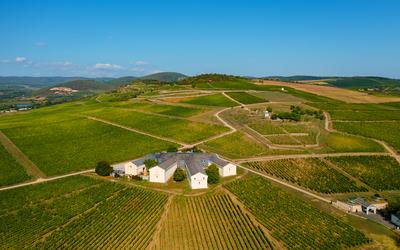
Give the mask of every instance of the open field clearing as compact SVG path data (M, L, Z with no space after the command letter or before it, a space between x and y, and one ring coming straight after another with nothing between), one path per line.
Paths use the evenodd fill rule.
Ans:
M253 95L269 101L270 102L291 102L295 103L304 102L305 100L301 98L288 94L282 91L259 91L255 92L249 92Z
M1 192L1 210L5 212L0 217L0 243L3 247L19 249L28 246L47 249L52 248L56 249L63 248L102 248L106 247L121 248L144 249L149 243L157 222L160 218L168 195L139 188L125 188L121 185L79 176L64 179L49 183L36 185L20 189ZM11 208L7 205L17 202L18 206ZM30 195L26 196L27 191Z
M3 146L0 142L0 173L1 171L0 178L0 187L9 185L25 181L30 179L31 177L27 174L25 170L8 152Z
M352 134L354 134L385 141L394 148L398 152L400 152L400 135L399 130L400 126L400 122L333 122L334 129Z
M226 187L238 197L255 215L260 222L269 230L274 238L283 242L288 249L340 249L354 247L370 242L370 240L362 233L338 219L317 209L283 190L274 186L267 180L261 177L252 177L252 178L237 180L226 185Z
M262 135L269 135L282 134L286 134L286 132L282 129L283 125L282 127L279 123L268 122L270 121L265 121L263 122L255 122L248 124L248 126Z
M203 123L180 119L173 119L166 117L162 117L155 115L145 114L133 111L119 110L121 109L109 109L111 108L89 113L92 116L98 117L107 120L129 127L152 134L169 138L184 142L191 143L202 140L227 131L227 128L222 126Z
M393 158L389 156L351 156L343 157L331 157L327 159L351 175L359 179L368 185L377 190L400 190L400 166L398 162Z
M332 101L328 102L323 102L307 103L310 105L317 108L322 109L326 111L389 111L398 110L400 109L399 105L396 105L399 103L384 103L380 104L368 103L348 103L337 101Z
M137 102L127 101L129 102L112 103L112 106L131 109L148 112L180 117L190 117L196 115L197 115L206 111L206 109L202 109L189 107L178 106L168 105L155 104L142 102Z
M398 110L388 111L388 110L366 111L352 111L332 110L334 111L329 111L329 112L331 116L332 120L355 121L383 121L400 120L400 111Z
M272 249L268 239L261 228L253 223L248 214L244 213L238 205L234 204L231 198L227 194L219 193L217 194L209 194L198 197L185 197L181 196L175 197L164 221L162 222L160 231L158 236L155 240L155 249L257 249Z
M238 79L233 80L219 81L197 83L195 84L195 88L208 89L221 89L240 90L254 89L258 87L257 86L251 82L246 80Z
M377 103L392 102L396 102L400 101L400 97L380 97L366 94L366 93L359 92L346 89L332 87L328 86L308 84L288 83L289 82L273 81L264 80L256 83L265 86L283 86L293 88L302 91L311 93L317 95L321 95L330 98L346 102L353 103Z
M173 101L177 102L190 104L206 106L228 107L231 107L239 105L235 102L226 97L222 94L220 93L216 93L218 94L205 95L197 97L184 98L176 99ZM168 98L164 100L168 101Z
M301 142L294 139L295 138L289 135L272 135L270 136L265 136L272 144L281 145L301 145Z
M226 92L227 95L239 102L243 104L250 104L267 102L268 101L264 99L248 93L246 92Z
M367 191L367 189L363 187L357 186L355 182L346 176L332 168L318 158L311 158L307 159L286 159L258 162L250 162L245 164L245 166L264 172L268 174L304 187L317 192L330 194L331 193L335 193L358 192Z
M332 132L320 139L326 148L327 146L326 150L330 150L336 152L383 152L384 148L378 143L372 140L366 138L362 138L355 136L350 135Z
M217 153L232 159L234 159L250 157L266 155L285 154L291 154L304 153L304 151L270 149L257 142L250 138L240 132L236 132L229 135L213 140L212 140L200 145L200 147L208 151Z
M19 127L4 129L2 130L19 148L26 155L47 175L56 175L91 168L93 168L99 161L106 160L110 162L115 162L133 159L148 153L160 151L176 146L176 144L159 140L146 136L98 122L81 118L76 118L73 120L55 123L45 124L39 126Z

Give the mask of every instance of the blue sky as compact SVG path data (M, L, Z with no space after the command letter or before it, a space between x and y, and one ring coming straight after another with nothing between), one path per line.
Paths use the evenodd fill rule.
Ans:
M396 0L291 0L272 1L208 0L167 0L127 1L55 0L51 1L33 0L0 0L0 75L65 76L103 76L142 75L160 71L175 71L191 75L210 72L257 76L306 74L315 75L374 75L400 78L400 1Z

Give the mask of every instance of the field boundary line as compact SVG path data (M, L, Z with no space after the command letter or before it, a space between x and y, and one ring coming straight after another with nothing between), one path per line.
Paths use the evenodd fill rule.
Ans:
M319 200L330 204L332 201L328 199L313 193L298 187L286 182L280 180L270 176L257 171L243 166L241 165L237 165L240 167L248 171L260 176L268 179L274 182L278 183L295 190L317 199Z
M0 132L0 142L4 147L13 157L21 166L25 169L26 173L34 179L38 179L43 178L46 176L25 154L1 131Z
M152 240L151 240L149 245L145 248L147 249L151 249L155 248L157 241L161 232L162 226L162 225L166 220L170 210L172 202L175 197L175 195L170 195L166 204L165 203L164 211L160 219L155 227L155 230L152 236Z
M85 170L77 172L75 172L63 175L50 177L46 178L40 178L34 181L27 182L10 186L0 188L0 191L8 190L22 187L37 184L42 183L59 179L66 178L72 176L78 175L86 173L94 172L96 170L92 169L88 169L90 170Z
M100 122L117 127L133 132L151 137L161 140L166 141L173 143L178 144L185 147L187 147L190 145L183 142L178 141L173 139L155 135L142 131L132 128L116 123L106 120L90 116L84 116L88 119Z

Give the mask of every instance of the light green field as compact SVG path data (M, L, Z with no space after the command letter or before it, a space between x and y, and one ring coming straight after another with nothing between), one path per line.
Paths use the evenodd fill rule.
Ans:
M287 145L300 145L301 143L297 141L292 137L289 135L276 135L272 136L265 136L266 138L274 144Z
M117 162L136 158L147 153L165 150L176 145L168 142L162 141L146 136L95 121L89 120L82 118L76 118L72 120L34 126L7 128L2 130L17 146L24 153L47 175L54 175L91 168L94 168L97 162L104 160L111 162Z
M166 117L162 117L155 115L145 114L133 111L129 111L117 109L105 109L91 113L90 115L105 119L120 124L156 135L174 139L184 142L191 143L204 139L223 132L227 131L227 128L218 125L214 125L181 119L173 119Z
M219 93L218 94L206 95L197 97L189 98L185 98L180 101L181 103L185 103L197 105L213 106L224 107L229 107L238 106L238 104L229 99L223 95Z
M263 155L286 154L292 154L301 153L305 151L283 150L272 150L254 141L254 140L239 132L236 132L229 135L204 143L200 147L208 151L217 153L232 159L251 157L259 156Z
M112 104L112 105L117 107L126 108L160 114L181 117L188 117L196 115L202 113L206 111L206 109L199 109L197 108L167 105L156 104L140 102L127 101L129 102L113 103Z
M102 248L145 249L150 242L156 225L159 220L168 196L162 193L152 191L139 188L127 188L121 185L106 181L94 180L88 177L76 176L14 190L0 191L0 212L0 245L5 249L37 248L42 249L86 249L90 248L97 249Z
M379 144L371 140L350 135L337 133L330 133L323 139L325 144L325 145L331 149L336 152L383 152L384 148Z
M13 184L25 181L29 179L30 179L23 167L8 153L1 143L0 144L0 173L1 171L0 178L0 186L4 186Z
M332 120L354 121L381 121L400 120L400 111L396 110L388 110L366 111L348 111L338 110L334 110L329 112L331 116Z
M260 92L256 92L252 93L252 94L261 98L267 100L271 102L303 102L304 100L300 98L294 96L281 91L264 91Z
M254 95L250 94L246 92L227 92L226 94L237 101L243 104L247 104L262 103L267 101Z

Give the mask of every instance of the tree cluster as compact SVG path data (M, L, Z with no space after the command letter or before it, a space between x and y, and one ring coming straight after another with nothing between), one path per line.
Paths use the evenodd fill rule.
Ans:
M211 184L215 184L219 182L219 171L218 167L214 164L212 164L206 168L206 173L208 176L208 183Z
M323 120L324 119L323 112L320 110L316 111L318 110L303 109L299 106L295 106L293 104L290 109L291 109L291 112L286 112L276 113L272 114L271 119L275 120L279 118L279 119L286 120L300 121L302 116L303 115L314 116L315 118Z
M113 169L108 162L104 161L100 161L102 162L98 162L97 167L96 165L95 171L98 175L103 176L108 176L112 173Z
M186 176L185 177L185 173L183 169L181 168L177 168L175 172L174 171L173 180L179 182L180 182L184 180Z

